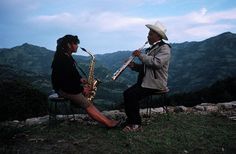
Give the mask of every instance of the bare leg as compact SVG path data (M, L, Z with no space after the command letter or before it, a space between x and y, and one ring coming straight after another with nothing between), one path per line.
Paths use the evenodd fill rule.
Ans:
M103 115L99 110L80 93L81 94L75 94L75 95L64 93L66 92L60 92L61 95L66 98L70 99L74 104L79 106L85 109L89 116L95 120L108 127L115 127L119 122L115 120L112 120Z
M86 110L90 117L91 117L95 120L103 124L108 127L113 127L117 125L118 123L118 121L109 119L105 116L92 104L90 106L86 108Z

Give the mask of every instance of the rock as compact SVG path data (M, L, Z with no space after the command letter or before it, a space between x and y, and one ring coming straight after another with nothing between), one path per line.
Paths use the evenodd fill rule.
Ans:
M235 110L236 106L236 101L232 101L231 104L232 102L232 106Z
M198 111L205 111L205 110L204 106L198 105L192 108Z
M174 112L178 113L181 112L185 112L189 109L187 107L183 106L177 106L174 108Z
M231 116L227 118L231 119L230 120L236 121L236 116Z
M212 112L217 112L218 110L218 106L205 106L205 111Z
M32 126L33 125L44 124L48 122L49 116L47 115L43 117L30 118L25 120L25 125Z
M116 119L119 120L127 118L126 117L125 113L118 110L113 110L109 111L104 111L101 113L108 117L112 119Z
M39 117L39 119L40 123L44 123L44 124L48 122L49 118L49 115L45 115L47 116Z
M15 123L19 123L21 121L17 120L14 120L11 122Z
M236 108L236 101L232 101L234 102L223 103L219 103L216 105L225 110L229 110L235 108Z
M164 113L164 109L161 107L157 108L153 108L151 111L155 113L160 113L160 114Z
M147 113L147 109L140 109L140 113L141 115L145 115Z
M200 106L212 106L216 104L210 103L201 103Z
M29 126L30 126L34 125L39 124L39 118L29 118L31 119L26 119L25 124Z
M192 107L178 106L174 107L172 106L168 106L168 111L169 113L174 112L178 113L179 112L185 112L197 114L206 115L212 112L218 112L219 114L224 116L232 120L236 120L236 101L231 101L233 102L228 102L215 104L209 103L203 103L199 105ZM20 121L16 120L10 121L1 122L0 124L2 125L9 126L22 127L26 125L30 126L33 125L45 124L48 123L49 117L48 115L45 116L26 119L25 121ZM89 124L87 123L93 124L97 124L97 122L96 122L89 117L88 114L73 114L71 115L57 115L57 120L62 120L62 121L66 120L70 121L72 119L77 122L80 123L84 123ZM113 110L109 111L103 111L102 113L107 116L113 119L122 120L120 119L125 119L126 117L124 110ZM162 106L158 108L151 108L151 113L154 114L161 114L165 113L165 112ZM140 109L140 113L141 115L145 115L147 113L147 109Z

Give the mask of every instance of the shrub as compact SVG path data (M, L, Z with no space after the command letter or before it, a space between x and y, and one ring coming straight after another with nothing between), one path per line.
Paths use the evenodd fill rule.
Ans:
M32 117L43 115L47 113L47 99L46 95L39 91L35 89L28 83L23 81L15 80L4 80L0 82L0 100L1 98L0 107L0 121L11 120L23 120L27 118Z

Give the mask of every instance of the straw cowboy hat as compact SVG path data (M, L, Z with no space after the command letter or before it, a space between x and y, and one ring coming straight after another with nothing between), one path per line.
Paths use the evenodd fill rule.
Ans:
M148 27L151 31L152 30L158 33L162 38L162 39L167 40L168 40L168 39L165 33L166 33L167 30L166 29L164 25L158 21L153 25L154 24L148 24L144 26Z

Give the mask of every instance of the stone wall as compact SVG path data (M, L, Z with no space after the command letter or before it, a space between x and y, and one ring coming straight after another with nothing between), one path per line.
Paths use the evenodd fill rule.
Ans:
M168 112L169 113L177 113L182 112L198 114L206 115L209 114L216 113L223 116L235 121L236 119L236 101L231 101L233 102L228 102L215 104L211 103L203 103L199 105L193 107L177 106L168 106L166 111L165 109L161 107L157 108L151 108L151 114L163 114ZM10 125L20 127L25 126L29 126L43 124L48 124L49 120L49 115L45 115L47 116L40 117L30 118L23 121L13 120L15 121L9 121L1 123L1 124L6 125ZM75 114L73 115L57 115L56 117L58 121L74 121L82 123L98 124L92 120L87 114ZM103 114L114 119L125 119L125 114L123 111L117 110L114 110L110 111L103 111ZM147 109L141 109L140 112L143 117L147 114Z

